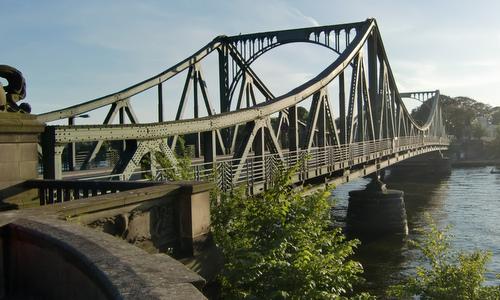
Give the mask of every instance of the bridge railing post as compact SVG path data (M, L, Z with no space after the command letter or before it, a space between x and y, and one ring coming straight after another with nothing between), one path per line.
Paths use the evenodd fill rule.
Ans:
M342 147L343 145L342 152L342 156L341 160L343 161L347 161L349 158L349 148L348 144L343 144Z

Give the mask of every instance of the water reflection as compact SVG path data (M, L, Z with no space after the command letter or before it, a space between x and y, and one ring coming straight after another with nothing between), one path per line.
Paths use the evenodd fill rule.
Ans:
M473 250L477 248L492 251L492 261L488 266L491 271L487 275L488 284L500 284L499 280L495 278L495 273L500 273L500 196L500 174L490 174L491 167L481 167L479 168L465 168L453 169L451 175L437 178L429 175L414 175L410 174L389 176L384 180L389 188L403 190L405 194L405 203L407 212L409 231L409 239L419 239L417 228L426 227L424 213L429 213L441 228L451 224L452 246L457 249ZM365 267L365 277L368 281L363 288L380 297L389 285L396 283L414 270L415 266L419 264L419 255L416 250L408 248L407 241L397 237L382 237L364 241L358 250L356 257ZM334 217L337 221L337 225L344 226L347 208L348 192L352 190L361 189L368 183L370 179L362 179L339 186L332 194L336 200L336 205L332 212Z

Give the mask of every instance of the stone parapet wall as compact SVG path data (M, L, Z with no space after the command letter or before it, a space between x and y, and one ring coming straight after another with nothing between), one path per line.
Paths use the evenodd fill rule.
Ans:
M209 239L210 225L210 191L212 187L211 183L185 181L160 184L148 187L91 197L83 200L76 200L48 205L46 209L56 212L60 218L86 225L118 237L143 248L151 253L158 252L166 252L173 253L177 256L190 256L201 250Z
M40 208L11 211L0 214L0 241L2 245L1 258L6 263L0 269L0 292L4 297L28 299L42 298L47 299L206 299L199 290L205 285L205 280L168 255L150 255L142 250L121 240L78 223L61 220L61 215L55 209Z
M8 263L0 268L0 293L7 297L32 298L61 299L205 299L200 290L205 283L204 279L168 255L162 254L171 248L185 256L193 255L209 235L210 218L209 195L212 184L196 182L176 182L155 185L136 189L36 207L0 213L0 243L3 247L0 260Z
M6 264L2 266L0 274L1 292L4 297L20 299L171 299L206 299L199 290L205 283L204 279L167 255L149 255L140 249L111 236L74 223L60 220L46 213L39 213L39 210L25 210L0 214L1 230L0 238L3 246L2 259Z

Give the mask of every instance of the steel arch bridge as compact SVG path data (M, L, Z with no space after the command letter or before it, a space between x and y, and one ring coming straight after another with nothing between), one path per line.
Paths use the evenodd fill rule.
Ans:
M113 169L111 177L127 181L138 171L142 157L149 153L162 152L175 170L177 161L174 150L181 135L194 149L194 170L196 179L206 179L215 176L220 187L229 188L239 183L247 183L252 193L266 187L279 165L291 166L305 157L309 157L295 176L297 182L312 180L348 180L353 177L366 175L404 159L427 152L446 150L449 144L446 134L439 101L439 91L399 93L375 19L368 19L363 22L230 36L219 36L191 56L154 77L115 93L63 109L37 115L40 121L45 122L68 119L68 126L47 126L42 138L44 179L62 179L62 152L68 151L70 170L75 168L75 143L93 142L93 147L81 167L85 170L92 162L105 141L124 141L118 162ZM282 95L276 96L252 68L253 63L270 50L290 43L310 43L325 47L338 55L326 68L312 79ZM140 123L134 112L131 99L151 89L157 89L158 121L153 123ZM164 120L163 93L164 87L175 75L185 77L174 120ZM432 104L427 121L422 125L412 118L403 101L405 97L418 99ZM103 107L110 107L102 125L74 125L75 117ZM209 55L218 55L218 84L210 86L203 72L202 67ZM311 102L307 118L301 118L298 106ZM150 173L154 178L158 173L155 155L151 155ZM216 88L219 95L217 106L209 96L209 88ZM187 107L192 107L192 117L186 118ZM119 124L112 124L118 114ZM332 85L336 92L331 95Z

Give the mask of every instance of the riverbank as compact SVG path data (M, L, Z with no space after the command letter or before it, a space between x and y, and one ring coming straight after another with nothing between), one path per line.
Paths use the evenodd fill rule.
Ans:
M454 167L474 167L495 166L500 166L500 159L495 159L497 160L452 160L451 162L451 166Z

